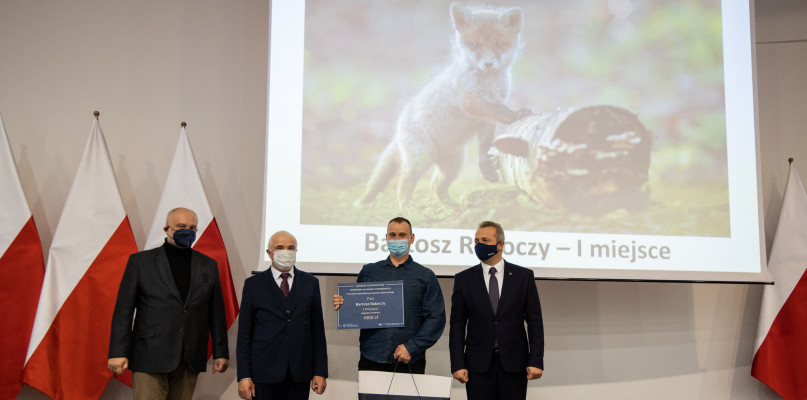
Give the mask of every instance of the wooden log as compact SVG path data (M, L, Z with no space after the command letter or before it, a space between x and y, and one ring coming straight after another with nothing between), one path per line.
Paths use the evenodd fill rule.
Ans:
M622 208L630 210L640 208L646 204L649 192L647 186L651 144L650 134L634 113L621 107L606 105L593 105L531 115L511 124L506 131L495 139L489 154L498 168L503 182L518 187L532 199L553 209L560 209L589 214L603 214Z

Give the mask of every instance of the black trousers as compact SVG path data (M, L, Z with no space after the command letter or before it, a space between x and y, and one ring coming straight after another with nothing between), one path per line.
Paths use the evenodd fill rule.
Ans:
M483 373L473 373L469 372L469 379L466 385L467 396L468 400L526 400L527 380L526 369L515 373L507 372L503 368L497 351L493 357L490 367Z
M393 372L395 369L396 363L376 363L362 356L361 355L358 365L358 370L376 371ZM405 363L399 363L396 372L405 373L409 373L411 367L411 372L415 374L425 374L426 359L424 358L415 362Z
M255 399L262 400L308 400L310 391L310 382L294 382L288 370L284 381L276 384L263 384L255 383Z

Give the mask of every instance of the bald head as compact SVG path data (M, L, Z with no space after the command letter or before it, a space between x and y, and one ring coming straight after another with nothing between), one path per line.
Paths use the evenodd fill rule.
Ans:
M183 219L190 218L194 221L193 225L196 226L198 222L198 218L195 212L189 209L183 207L179 207L171 210L167 213L166 220L166 227L172 226L174 225L173 218L179 218Z
M167 240L169 244L179 247L189 247L189 244L179 245L174 238L175 231L190 230L196 233L197 229L198 219L196 213L189 209L180 207L169 211L166 218L166 224L164 227L164 231L167 236ZM190 240L191 244L195 237L195 233Z
M293 235L286 231L278 231L271 236L268 243L267 251L282 250L297 250L297 243L296 239Z
M292 268L295 261L295 255L297 248L297 242L295 237L291 234L285 231L278 231L270 237L266 252L272 261L272 266L279 271L284 272ZM276 253L280 258L276 259Z

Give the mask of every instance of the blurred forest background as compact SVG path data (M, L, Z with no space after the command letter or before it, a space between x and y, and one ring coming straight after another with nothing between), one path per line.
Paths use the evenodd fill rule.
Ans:
M469 143L461 176L450 186L450 194L460 205L452 207L439 203L430 189L431 172L421 177L411 204L398 210L393 180L374 202L358 210L352 204L361 194L381 153L390 141L400 108L451 61L453 34L448 1L434 0L349 1L307 0L306 6L301 219L302 224L339 225L382 225L395 215L406 215L416 227L473 229L483 219L500 221L507 230L652 234L729 237L729 224L721 13L719 0L628 1L624 0L469 1L463 3L523 8L522 55L514 62L510 108L549 111L584 105L605 104L624 107L635 112L652 134L651 162L647 186L650 202L640 210L619 209L604 215L585 215L547 207L531 200L517 188L483 180L477 166L476 141Z

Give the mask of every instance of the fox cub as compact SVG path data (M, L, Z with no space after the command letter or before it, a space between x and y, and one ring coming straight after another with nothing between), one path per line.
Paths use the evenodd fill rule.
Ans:
M417 181L432 165L436 166L432 187L438 199L446 204L454 204L448 193L449 186L458 175L464 162L465 148L471 138L476 137L479 145L479 167L483 177L490 181L498 181L497 171L487 154L494 137L496 123L509 124L532 113L527 109L516 111L506 106L511 88L511 67L522 47L520 35L523 19L522 8L473 7L453 2L449 9L455 32L452 62L404 106L397 121L393 139L383 152L362 195L356 202L357 207L371 202L398 173L397 196L401 209L410 201Z

